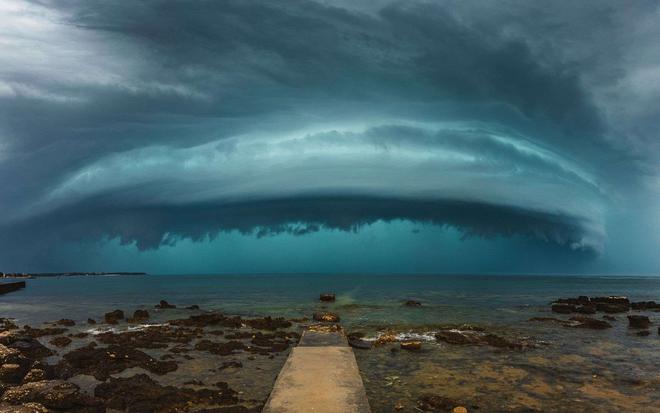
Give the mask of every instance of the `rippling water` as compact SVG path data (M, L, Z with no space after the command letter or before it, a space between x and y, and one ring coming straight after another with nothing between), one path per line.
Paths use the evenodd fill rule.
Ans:
M424 394L436 394L456 400L473 411L491 412L496 411L659 411L660 389L657 367L660 363L660 339L657 331L660 313L648 312L654 323L649 337L640 337L627 327L626 315L617 315L611 330L572 329L552 324L528 322L530 317L551 315L548 303L557 298L582 295L627 295L633 300L660 300L660 277L422 275L416 276L374 275L151 275L142 276L67 277L32 279L24 291L0 296L0 315L15 318L19 324L35 324L61 318L71 318L77 321L100 316L111 309L120 308L130 311L136 308L149 307L163 299L181 306L197 304L202 307L246 316L271 315L295 318L311 315L314 310L325 307L339 313L346 329L374 335L386 329L424 334L453 323L470 323L507 336L529 338L540 345L524 352L505 351L483 346L466 347L428 341L420 352L397 352L394 344L355 352L374 412L388 412L398 405L402 411L416 412L416 400ZM336 303L324 305L317 301L320 292L337 293ZM404 299L415 299L424 303L420 309L401 306ZM279 365L274 364L270 372L260 372L262 387L265 374L273 380Z

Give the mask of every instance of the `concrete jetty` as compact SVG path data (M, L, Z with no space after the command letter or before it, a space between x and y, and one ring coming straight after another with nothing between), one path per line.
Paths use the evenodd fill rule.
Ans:
M12 282L0 283L0 294L5 294L11 292L16 291L20 289L25 288L27 282L23 281L19 281L17 282Z
M371 413L363 384L352 348L348 346L346 338L342 330L321 329L304 331L298 346L293 349L278 376L270 396L262 413Z

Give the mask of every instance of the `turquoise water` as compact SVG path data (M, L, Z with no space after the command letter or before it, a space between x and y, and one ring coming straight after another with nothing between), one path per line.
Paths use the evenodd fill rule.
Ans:
M335 292L338 300L332 307L344 316L342 321L348 325L373 324L418 324L459 322L488 323L509 323L528 318L530 314L546 308L549 302L559 297L583 295L626 295L635 300L660 300L660 277L574 276L392 275L166 275L39 278L27 280L27 289L0 297L1 316L16 318L20 323L36 323L65 317L80 320L101 315L112 308L130 309L154 304L163 299L181 306L197 304L207 309L215 309L242 315L276 315L290 317L308 316L319 306L318 295L322 292ZM403 308L400 303L406 299L416 299L424 302L424 310Z

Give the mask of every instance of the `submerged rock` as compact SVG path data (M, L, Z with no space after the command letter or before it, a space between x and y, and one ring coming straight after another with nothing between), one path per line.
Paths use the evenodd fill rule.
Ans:
M453 408L457 407L461 404L456 401L446 397L435 395L423 395L418 401L417 405L418 409L424 412L451 412Z
M315 321L328 322L338 322L340 321L340 317L336 314L331 312L317 312L313 314L313 318Z
M423 304L419 301L413 300L408 300L404 302L404 305L408 307L421 307L422 305Z
M123 371L129 368L140 367L154 374L162 375L178 369L177 363L173 361L162 361L156 360L144 352L131 348L114 345L104 348L98 348L92 345L87 346L74 350L64 355L57 368L61 375L66 378L71 377L77 374L86 374L94 376L97 379L102 381L107 380L109 376Z
M610 328L613 326L606 321L595 319L590 317L582 316L571 317L569 320L579 322L575 325L570 325L570 327L580 328L599 329L605 329Z
M637 332L636 335L639 336L648 336L650 335L650 331L648 330L644 330Z
M553 304L551 308L552 312L563 314L568 314L576 312L576 308L574 305L570 304Z
M632 302L631 304L631 308L635 310L645 310L660 309L660 303L656 303L655 301L643 301L639 302Z
M75 324L75 322L73 320L69 319L61 319L57 321L56 320L55 324L68 327L76 325Z
M187 307L186 308L186 309L191 310L198 310L200 309L199 305L192 305Z
M319 300L325 302L334 302L336 298L335 294L333 293L322 293L324 294L320 294Z
M55 346L60 347L65 347L69 345L72 341L70 338L62 336L58 336L50 340L49 343Z
M169 304L168 302L164 300L160 300L159 304L155 305L155 308L160 309L172 309L176 308L176 305Z
M124 319L124 312L118 309L111 312L106 313L104 316L105 322L108 324L117 324L119 321Z
M627 317L629 322L629 326L633 328L648 328L651 324L649 317L640 315L628 315Z
M292 326L291 322L286 320L282 317L274 318L267 316L268 317L253 319L249 319L243 320L244 324L245 324L255 329L264 330L271 330L271 331L282 328L288 328Z

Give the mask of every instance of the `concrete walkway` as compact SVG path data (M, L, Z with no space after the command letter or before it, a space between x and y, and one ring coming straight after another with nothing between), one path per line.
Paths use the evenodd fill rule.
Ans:
M262 413L370 413L370 409L362 381L353 351L347 344L346 338L342 332L321 332L305 331L298 346L293 349L276 380L274 387Z

